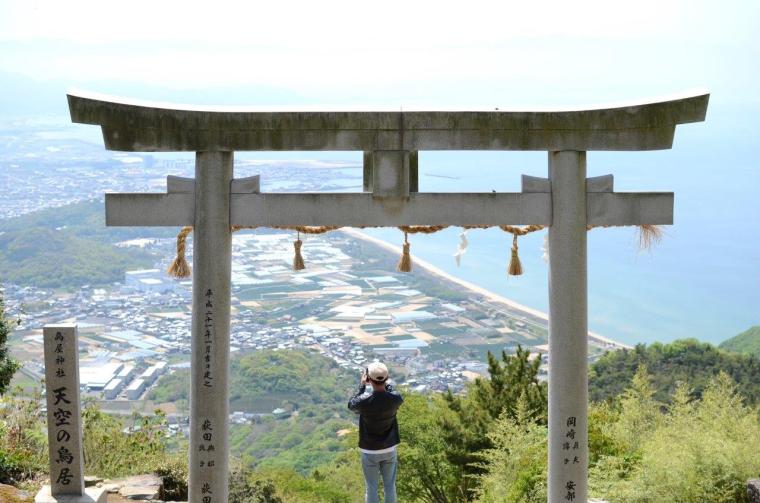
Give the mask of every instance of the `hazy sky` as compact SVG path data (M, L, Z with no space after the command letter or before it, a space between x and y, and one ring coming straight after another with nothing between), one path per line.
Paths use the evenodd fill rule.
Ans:
M724 102L758 102L760 2L756 0L711 2L669 0L520 2L332 1L205 2L152 0L132 2L0 0L0 70L44 80L59 80L95 88L98 81L128 81L173 88L197 88L252 85L284 89L310 101L332 103L493 105L500 106L571 104L664 95L687 88L708 87Z

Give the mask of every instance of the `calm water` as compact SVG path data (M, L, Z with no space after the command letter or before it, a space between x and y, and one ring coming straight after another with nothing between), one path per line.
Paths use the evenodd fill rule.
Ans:
M637 252L635 230L631 228L591 230L588 237L589 281L589 324L592 331L627 343L668 341L689 336L716 343L760 323L760 172L754 147L759 129L756 117L713 108L708 117L710 128L703 124L679 126L673 150L636 153L589 153L588 176L614 173L616 191L673 191L676 195L674 227L666 227L666 238L650 252ZM497 230L473 230L468 233L469 246L460 268L453 262L460 229L447 229L437 234L411 237L411 252L448 272L531 307L548 310L547 266L541 259L544 231L520 239L520 254L526 274L517 278L505 276L512 236ZM546 177L546 153L446 153L421 153L420 191L519 191L520 173ZM401 232L394 229L372 229L371 234L399 245L404 238Z

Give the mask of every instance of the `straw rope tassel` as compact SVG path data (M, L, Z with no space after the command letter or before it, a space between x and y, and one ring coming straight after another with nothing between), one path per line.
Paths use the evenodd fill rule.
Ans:
M655 244L659 244L661 242L663 234L662 230L658 225L645 224L638 226L639 232L638 242L639 250L650 250Z
M518 234L513 234L513 242L511 250L511 258L508 267L508 275L518 276L523 274L523 270L518 254L518 244L517 242L518 238Z
M185 253L187 236L193 231L193 226L186 226L181 229L177 236L176 247L177 252L175 258L167 270L168 275L175 278L188 278L191 274L191 270L186 260Z
M302 242L300 239L300 232L299 230L297 239L294 243L295 255L293 261L293 270L296 271L305 269L304 261L301 252Z
M410 253L410 245L408 241L408 235L406 231L404 234L404 239L403 250L401 258L397 266L397 270L400 272L411 272L412 268L412 263Z

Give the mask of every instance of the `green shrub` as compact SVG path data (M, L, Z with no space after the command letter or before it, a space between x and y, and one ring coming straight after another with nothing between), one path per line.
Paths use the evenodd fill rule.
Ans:
M188 497L188 465L186 456L184 454L172 456L168 459L166 464L157 467L155 473L161 478L163 486L163 499L166 501L187 501Z
M118 419L103 412L97 407L90 405L83 409L83 445L85 469L87 472L110 478L142 473L153 473L160 467L165 465L169 457L165 432L165 414L157 409L153 416L147 417L136 415L132 416L132 425L127 427Z
M545 425L538 424L533 418L534 411L529 410L527 398L523 395L518 400L513 418L505 411L493 426L488 435L494 447L484 451L482 468L486 471L479 476L478 501L485 503L517 502L524 503L544 503L547 499L547 429Z
M33 484L47 471L47 447L46 424L41 412L41 390L37 388L31 397L23 397L18 389L7 395L0 397L0 483L17 485L29 482Z
M690 391L683 385L674 393L673 403L668 412L641 440L640 447L641 460L628 473L624 473L617 484L612 484L606 497L613 501L694 503L699 502L730 503L747 501L746 480L760 476L760 422L757 409L747 407L736 390L736 385L727 374L722 373L709 382L700 401L689 401Z
M264 480L251 477L251 474L243 471L234 471L230 474L229 483L229 499L230 503L282 503L282 499L277 494L273 483L269 480Z

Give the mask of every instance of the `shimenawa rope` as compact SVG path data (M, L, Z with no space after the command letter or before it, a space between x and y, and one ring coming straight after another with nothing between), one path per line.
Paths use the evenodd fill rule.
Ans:
M523 271L518 252L518 237L547 228L543 225L529 225L521 227L505 225L499 225L500 230L513 234L510 262L507 269L508 275L522 275ZM412 264L408 235L417 233L430 234L440 231L448 227L444 225L415 225L397 227L404 232L404 242L402 248L402 255L396 269L401 272L411 272ZM167 271L170 276L177 278L185 278L190 276L191 270L185 258L186 240L193 227L187 226L181 229L177 236L176 248L178 253ZM270 228L285 230L293 230L298 232L298 237L294 244L295 253L293 263L293 270L303 270L305 266L301 251L302 243L299 233L310 234L322 234L339 229L341 226L275 226ZM645 224L637 226L639 230L638 244L640 250L649 249L654 245L661 242L663 234L659 226ZM465 230L476 229L484 229L492 227L487 225L468 225L462 226ZM255 226L232 226L230 231L234 232L244 229L255 229ZM617 227L609 225L589 226L587 230L599 227Z

